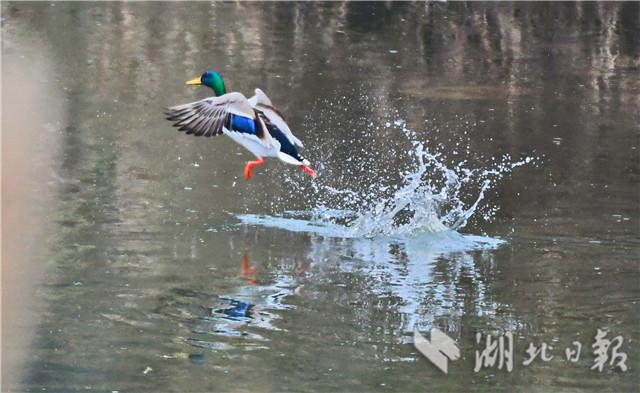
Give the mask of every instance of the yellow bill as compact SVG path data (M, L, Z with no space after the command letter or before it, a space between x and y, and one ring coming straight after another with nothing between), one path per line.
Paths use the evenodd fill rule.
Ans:
M202 78L199 77L195 78L186 82L187 85L200 85L202 84L201 79Z

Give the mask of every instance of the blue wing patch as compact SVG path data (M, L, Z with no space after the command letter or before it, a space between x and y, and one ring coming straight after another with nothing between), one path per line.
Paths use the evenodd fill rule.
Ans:
M256 125L254 120L246 117L230 114L231 118L229 122L230 127L229 127L231 131L235 131L249 134L256 135Z

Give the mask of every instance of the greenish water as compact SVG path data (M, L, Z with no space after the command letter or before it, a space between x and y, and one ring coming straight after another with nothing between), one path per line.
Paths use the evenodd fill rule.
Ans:
M637 391L640 384L639 278L640 236L640 8L637 3L391 3L2 3L3 195L3 391L502 391ZM270 161L245 183L241 172L250 155L226 138L199 139L176 132L163 117L162 108L205 97L209 92L183 85L209 67L224 75L228 89L250 95L257 86L267 92L305 146L304 152L320 175L314 185L299 169ZM417 168L417 141L445 167L477 171L437 211L441 220L456 202L469 208L479 197L484 171L498 171L468 223L456 232L427 230L409 235L390 229L383 237L356 236L344 229L339 212L361 208L355 215L392 228L370 211L378 201L399 201L394 187L402 188ZM411 336L414 325L425 334L435 326L458 342L462 355L444 375L414 349ZM514 334L514 371L492 368L474 372L477 333L498 335L508 331ZM598 328L623 336L628 370L593 370L592 342ZM553 346L551 361L522 365L529 342ZM417 205L397 219L408 221L432 194L422 194L422 183L408 197ZM564 348L581 341L583 351L577 364L565 361ZM517 162L528 157L536 160L506 171L497 162ZM442 172L432 171L435 186Z

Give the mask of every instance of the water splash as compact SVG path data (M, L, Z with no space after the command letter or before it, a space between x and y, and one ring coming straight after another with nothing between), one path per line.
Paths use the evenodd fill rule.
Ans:
M383 176L369 177L377 179L359 190L348 188L339 188L322 179L313 183L313 198L317 205L308 211L289 211L280 217L240 216L242 221L250 221L254 224L279 226L294 230L310 230L332 236L354 237L400 236L421 233L434 233L458 230L465 227L473 215L477 213L487 191L501 179L515 168L532 162L534 158L528 157L513 163L508 155L503 156L491 169L471 168L465 159L453 166L447 166L441 153L431 153L402 119L386 124L387 128L398 129L411 145L412 149L405 149L412 168L401 173L401 182L395 181ZM497 207L489 207L483 215L483 219L490 220ZM359 158L366 163L367 157Z
M318 164L316 169L321 174L314 182L300 181L300 177L284 177L288 187L283 188L294 191L269 198L271 210L283 212L273 216L240 216L241 221L257 225L280 227L295 231L310 231L336 237L355 237L408 236L424 233L435 233L460 230L473 220L491 221L499 207L486 202L484 195L515 168L536 161L531 156L515 161L508 155L487 159L474 152L469 141L459 140L453 147L435 143L439 131L438 127L428 128L430 147L404 121L397 114L395 118L362 124L362 119L342 124L343 128L353 127L349 133L352 137L341 140L320 140L310 146L317 150L310 153ZM456 128L455 136L467 135L465 129ZM303 205L297 206L300 201L291 196L304 196ZM284 210L283 206L295 206L298 210ZM319 130L328 125L318 124Z

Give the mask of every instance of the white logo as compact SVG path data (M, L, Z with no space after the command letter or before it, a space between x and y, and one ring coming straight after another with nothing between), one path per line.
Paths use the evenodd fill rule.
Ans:
M449 337L437 328L431 328L431 341L428 341L425 337L420 334L418 330L414 327L414 347L442 371L446 374L448 373L448 359L454 361L460 358L460 351L454 340Z

